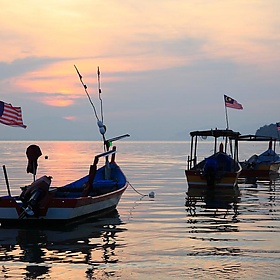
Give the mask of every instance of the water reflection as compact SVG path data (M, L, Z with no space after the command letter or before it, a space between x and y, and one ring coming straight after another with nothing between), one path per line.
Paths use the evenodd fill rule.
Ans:
M279 231L279 226L275 226L274 224L279 221L279 207L278 203L279 191L279 187L280 183L279 180L267 182L257 182L253 184L243 184L242 194L243 200L247 202L240 205L243 216L247 218L245 219L255 224L253 228L258 228L262 225L256 225L255 221L262 223L265 221L270 223L266 226L266 230L276 231L275 232Z
M237 218L239 214L238 209L238 203L240 200L240 195L239 188L237 187L229 189L223 189L215 190L206 188L196 187L189 187L188 190L185 204L188 215L188 223L193 225L192 231L203 232L238 231L237 225L233 224L238 222Z
M271 172L269 176L265 177L251 177L241 178L239 179L239 183L252 184L263 183L267 183L272 184L279 180L279 176L280 174L277 172Z
M22 228L18 229L4 228L0 228L0 261L5 262L7 266L10 262L16 262L27 263L24 274L29 279L49 275L52 265L56 263L83 264L90 265L95 268L93 269L86 268L85 274L92 274L94 269L102 264L111 263L116 263L119 261L116 249L122 246L116 242L119 233L125 230L124 225L120 219L117 210L109 216L95 220L88 220L84 223L60 228ZM2 276L7 277L11 277L11 271L2 266Z

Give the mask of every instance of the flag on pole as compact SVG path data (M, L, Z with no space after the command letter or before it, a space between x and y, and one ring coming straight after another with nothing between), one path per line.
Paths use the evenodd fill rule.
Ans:
M237 109L241 109L242 111L243 107L243 106L235 100L232 98L226 95L224 95L225 106L231 108Z
M10 104L5 103L2 101L0 101L0 123L10 126L12 126L17 127L17 126L21 127L26 128L26 125L23 124L21 108L19 107L14 107Z
M280 131L280 122L277 122L276 125L278 131Z

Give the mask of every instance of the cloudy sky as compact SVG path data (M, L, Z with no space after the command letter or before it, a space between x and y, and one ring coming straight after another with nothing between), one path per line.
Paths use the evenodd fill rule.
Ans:
M259 127L280 121L279 107L280 101L280 0L158 0L150 1L84 0L6 1L0 0L1 7L0 12L0 100L22 108L24 122L28 128L17 128L0 125L1 140L41 140L100 140L93 109L86 95L73 65L78 67L100 118L100 106L96 70L99 65L101 72L101 84L104 114L104 121L107 127L107 138L125 133L131 134L130 140L189 140L189 131L195 130L226 127L223 95L227 94L243 105L244 110L227 109L230 128L245 133L254 133Z

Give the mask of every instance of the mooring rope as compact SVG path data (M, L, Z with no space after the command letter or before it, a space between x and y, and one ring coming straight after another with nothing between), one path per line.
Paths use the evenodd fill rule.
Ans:
M132 189L137 193L143 197L147 196L151 197L152 199L154 197L154 193L152 192L148 195L147 194L143 194L136 190L128 180L127 182Z

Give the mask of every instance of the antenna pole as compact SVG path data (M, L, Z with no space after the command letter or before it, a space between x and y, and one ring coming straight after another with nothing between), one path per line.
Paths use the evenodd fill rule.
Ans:
M82 79L82 76L75 65L74 66L75 68L79 77L80 81L84 88L85 92L86 93L89 100L93 108L95 115L96 119L99 120L96 110L96 109L89 95L87 90L87 86L84 83Z
M99 128L99 132L100 132L103 138L104 146L104 150L108 150L110 148L108 147L107 147L105 143L107 142L105 137L106 127L103 123L103 107L101 95L100 77L100 73L99 66L97 70L98 80L98 89L99 97L101 104L101 120L99 120L96 109L87 91L87 87L84 83L82 79L82 76L79 71L77 67L74 64L74 66L79 77L80 81L83 86L85 91L92 106L94 111L95 116L97 120L97 124Z
M99 98L101 105L101 118L102 122L104 122L103 111L103 102L101 96L102 91L101 89L100 74L100 70L99 65L97 69L98 83L98 90Z

